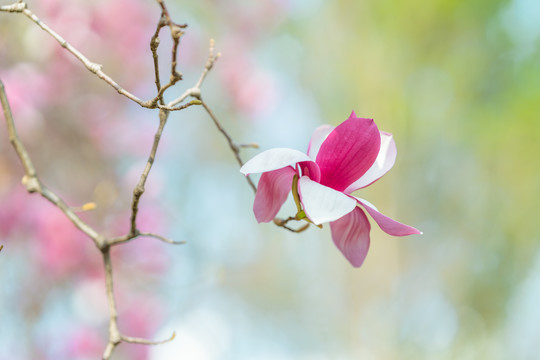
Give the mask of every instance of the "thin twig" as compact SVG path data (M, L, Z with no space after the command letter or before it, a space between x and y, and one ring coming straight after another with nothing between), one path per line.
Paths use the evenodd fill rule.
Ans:
M223 135L226 139L240 167L245 165L240 156L240 148L234 141L220 123L212 111L205 102L201 100L203 106L213 121L215 125L218 129ZM245 177L248 183L255 193L257 189L250 177L249 178L249 175Z
M167 89L175 85L178 81L182 80L182 74L176 70L178 49L180 38L184 33L181 29L186 28L187 24L177 24L173 22L167 9L165 3L161 0L157 0L157 1L161 8L161 15L155 32L150 42L150 46L153 57L154 65L155 81L158 93L154 99L149 102L154 105L159 101L160 105L164 105L163 95ZM159 72L159 66L157 50L160 42L159 35L160 30L165 26L169 27L173 44L171 54L171 70L169 82L165 86L161 86L161 82Z
M147 237L154 238L163 242L176 245L186 244L186 242L184 241L174 241L167 238L163 236L157 234L146 232L141 232L139 235L143 237Z
M280 227L282 227L292 232L299 233L305 231L310 225L310 223L307 223L303 226L297 229L294 229L286 225L290 221L300 221L295 217L289 217L286 219L281 219L276 217L273 221L274 224Z
M12 3L14 4L0 6L0 11L4 12L8 12L15 13L13 12L19 13L23 12L24 9L26 9L26 3L20 2L16 2L18 3Z
M138 207L140 199L145 190L145 185L150 171L154 162L156 154L163 130L166 124L169 114L169 112L165 110L160 110L159 117L160 121L159 126L154 136L154 140L151 151L149 156L144 170L141 175L140 179L137 185L133 191L133 195L131 208L132 210L130 220L130 234L134 234L137 232L137 228L136 223L138 211Z
M102 358L104 360L110 359L115 348L122 342L149 345L157 345L166 343L172 341L176 335L174 332L170 338L164 340L156 341L133 337L131 337L121 334L118 328L118 315L116 303L114 295L114 286L112 266L110 255L110 247L107 247L102 251L104 264L106 281L106 287L107 299L110 311L109 324L109 337L107 345Z
M158 22L156 30L150 41L150 48L152 53L155 77L155 82L158 94L161 89L161 85L159 71L159 62L157 50L159 46L160 42L159 35L160 30L166 25L166 20L162 13ZM165 104L162 96L158 99L161 104Z
M156 239L162 241L166 243L177 245L181 245L187 243L184 241L175 241L167 238L161 235L156 234L147 232L140 232L137 230L135 234L127 234L123 236L119 237L111 238L107 239L106 242L109 246L115 246L129 241L136 238L141 237L148 237Z
M167 343L175 339L176 335L176 334L174 331L170 337L164 340L157 341L153 341L145 339L133 337L123 336L122 334L121 338L123 342L136 344L151 345L159 345Z
M175 99L171 101L168 105L170 106L174 106L184 101L187 97L191 96L197 99L200 99L201 93L201 88L202 84L206 77L208 73L212 68L214 64L219 58L222 55L219 53L214 56L214 40L211 38L210 42L208 59L202 72L200 77L195 86L191 88L186 90L182 95Z
M118 329L118 316L116 304L114 296L114 287L111 261L110 254L110 247L107 247L102 251L105 271L107 299L109 307L109 340L103 355L103 360L107 360L111 358L112 353L118 344L122 341L122 337Z
M208 73L213 67L213 66L217 60L218 60L221 55L221 53L216 53L218 54L214 55L214 47L215 43L214 39L211 39L210 42L209 51L209 55L203 71L195 87L200 89Z
M178 106L160 105L156 106L161 110L170 111L177 111L182 110L194 105L201 105L201 104L200 100L193 100L188 103Z
M250 143L246 144L239 144L238 146L241 148L248 148L259 149L259 145L256 143Z

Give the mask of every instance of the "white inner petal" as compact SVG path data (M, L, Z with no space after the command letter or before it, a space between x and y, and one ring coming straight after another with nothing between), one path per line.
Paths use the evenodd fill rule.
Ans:
M312 161L308 155L297 150L285 148L275 148L263 152L257 155L243 165L240 172L246 175L254 173L260 173L275 170L304 161Z
M322 223L329 222L339 219L353 210L356 206L356 200L348 196L343 193L330 188L313 181L306 176L302 176L299 180L299 192L304 210L309 219L318 225Z

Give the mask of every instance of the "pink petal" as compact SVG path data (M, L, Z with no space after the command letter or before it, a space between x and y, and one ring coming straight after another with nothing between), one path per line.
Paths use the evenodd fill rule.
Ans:
M321 173L319 167L316 162L310 161L304 161L306 162L302 162L298 163L299 168L300 166L302 176L307 176L312 180L318 182L320 181Z
M337 220L353 210L356 206L356 199L350 197L340 192L311 180L308 176L303 176L299 179L298 188L303 209L309 219L317 225L326 222Z
M391 169L395 162L397 151L395 143L392 134L380 131L381 141L381 146L377 157L374 163L362 177L349 186L345 191L345 193L350 193L373 183Z
M285 201L292 187L292 182L293 178L296 173L292 167L288 166L287 167L272 171L263 173L259 181L253 208L256 219L259 223L264 222L269 222L273 220Z
M312 159L316 159L317 155L319 151L320 147L329 134L333 131L335 127L328 125L322 125L317 128L312 135L308 148L307 153Z
M335 221L330 223L332 238L336 246L354 267L360 267L363 263L366 256L370 245L370 239L369 235L370 229L370 224L364 212L357 206L353 211L341 218Z
M379 152L381 139L379 131L372 119L355 118L354 111L348 119L333 130L324 141L321 146L316 159L321 171L321 179L320 183L339 191L343 191L350 185L362 176L372 166L376 159Z
M244 164L240 170L245 176L254 173L260 173L274 170L286 167L304 161L308 161L312 162L311 158L307 155L297 150L284 148L276 148L267 150L257 155Z
M361 205L365 208L370 215L377 223L381 229L385 232L390 235L397 236L405 236L415 234L422 234L422 232L413 227L403 224L392 219L382 214L370 203L366 200L358 198L356 198Z

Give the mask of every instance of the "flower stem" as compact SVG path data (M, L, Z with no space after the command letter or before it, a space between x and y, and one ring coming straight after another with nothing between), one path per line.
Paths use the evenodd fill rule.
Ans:
M303 212L301 205L299 196L298 191L298 176L296 173L293 178L292 187L292 192L293 196L298 212L299 213Z
M300 220L305 220L305 221L314 225L320 228L322 228L321 224L318 225L313 223L307 216L305 212L302 208L299 196L298 189L298 176L296 173L293 178L292 187L292 192L293 196L297 209L297 213L295 217L295 220L299 221Z

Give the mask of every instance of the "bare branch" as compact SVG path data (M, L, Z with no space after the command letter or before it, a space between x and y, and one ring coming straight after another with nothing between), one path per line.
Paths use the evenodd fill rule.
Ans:
M8 101L3 82L0 79L0 99L5 119L6 119L10 141L16 152L24 168L27 177L32 178L36 176L36 172L32 162L24 146L20 140L16 130L12 115L11 109Z
M26 3L19 1L19 2L8 5L0 6L0 11L5 12L19 12L17 13L23 12L24 9L26 9Z
M110 246L115 246L129 241L138 237L147 237L154 238L167 243L177 245L185 244L185 241L174 241L167 238L163 236L157 234L146 232L140 232L137 230L135 234L129 234L119 237L112 238L106 239L106 243Z
M148 237L157 239L166 243L177 245L186 244L186 242L184 241L174 241L167 238L163 236L157 234L146 232L141 232L139 235L144 237Z
M256 143L250 143L246 144L239 144L238 146L241 148L248 148L259 149L259 145Z
M103 360L108 360L115 348L121 341L121 335L118 329L117 321L118 317L116 304L114 296L114 287L111 261L110 254L110 246L102 250L105 271L107 300L109 307L109 340L103 355Z
M200 99L201 93L201 89L202 84L208 73L212 68L215 62L222 55L219 53L214 56L214 39L210 39L209 54L207 61L199 79L195 86L187 90L179 97L175 99L168 104L170 106L174 106L184 101L187 97L191 96L197 99Z
M167 343L175 339L176 335L176 334L174 331L170 337L164 340L157 341L153 341L145 339L133 337L123 336L121 337L122 341L129 343L139 344L148 345L159 345Z
M280 227L282 227L292 232L299 233L305 231L310 226L310 222L301 227L297 229L294 229L286 225L290 221L297 221L299 220L295 217L290 217L286 219L281 219L276 217L273 221L274 224Z
M154 140L150 154L148 158L147 163L144 170L141 175L140 179L137 185L133 191L133 195L131 208L132 208L130 223L130 234L134 234L137 232L137 228L136 223L138 211L138 207L140 199L145 190L145 186L147 178L154 162L157 150L161 137L162 133L167 121L169 114L169 112L165 110L160 110L159 117L160 121L158 129L154 136Z
M29 155L25 147L18 136L3 82L0 79L0 102L2 106L7 125L10 141L16 152L24 168L25 172L22 182L25 186L28 192L32 193L36 192L40 194L60 209L76 227L92 239L97 247L101 248L103 244L103 237L91 227L87 224L56 194L45 186L39 179Z
M214 39L211 39L210 42L208 59L204 69L195 87L200 89L200 88L208 73L212 68L214 64L221 55L221 53L216 53L218 54L214 55L214 47L215 43Z
M162 14L158 22L156 30L150 41L150 48L152 53L155 77L155 82L158 94L160 93L161 87L160 77L159 70L159 61L157 51L160 43L159 34L160 30L166 25L166 19ZM158 100L159 100L161 104L164 104L163 97L158 96Z
M201 101L199 100L193 100L188 103L178 106L160 105L156 106L161 110L172 111L177 111L182 110L194 105L202 105Z

